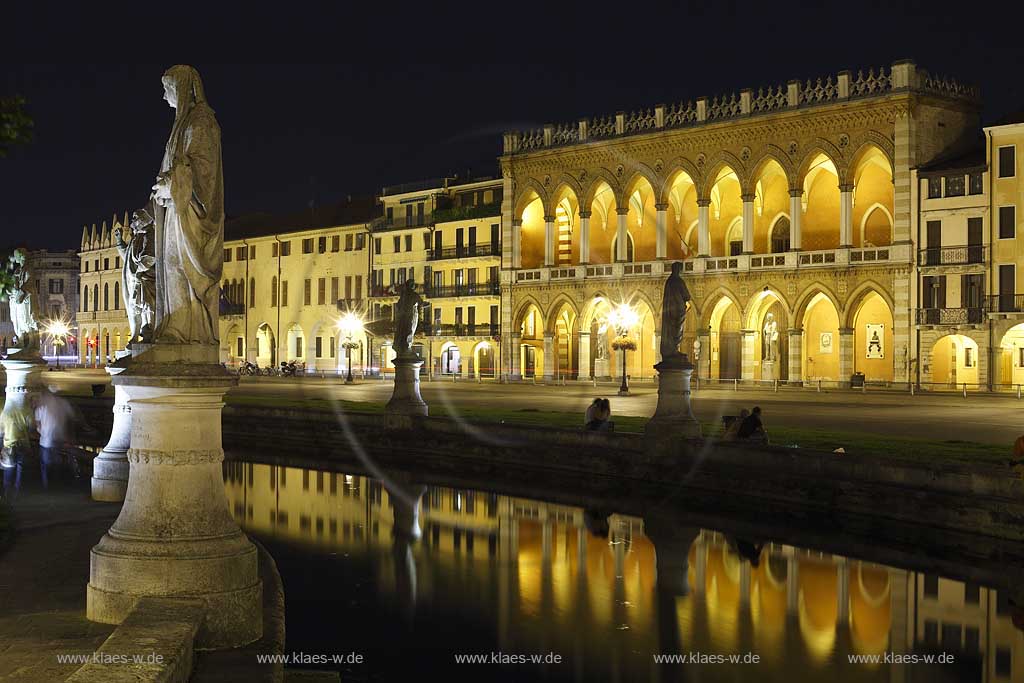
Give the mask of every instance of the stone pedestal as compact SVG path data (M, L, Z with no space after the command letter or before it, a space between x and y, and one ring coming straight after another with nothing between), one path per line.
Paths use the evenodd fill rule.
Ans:
M92 498L97 501L108 502L120 502L125 499L129 476L128 452L130 444L131 410L129 404L129 387L122 385L114 385L115 396L112 429L108 443L93 461L93 475L91 480ZM116 363L106 367L106 372L114 378L126 369L126 361L122 359Z
M761 379L765 381L772 381L778 379L778 373L777 362L772 360L763 360L761 366Z
M594 363L594 377L598 379L606 379L611 376L610 369L610 363L607 357L596 359Z
M645 440L658 451L669 448L683 438L696 438L701 436L701 426L692 413L690 383L694 368L685 353L662 361L653 367L658 371L658 401L655 413L645 427Z
M142 596L193 598L206 602L207 616L196 637L199 649L238 648L262 636L262 586L258 573L257 550L231 517L223 483L221 417L224 394L237 380L217 363L217 346L158 344L135 344L131 365L112 379L116 387L129 387L131 416L130 447L127 452L131 473L123 506L117 520L91 552L90 581L87 590L87 617L93 621L117 624L124 620Z
M25 434L18 434L17 439L29 439L35 423L33 397L42 390L41 374L48 364L36 353L26 353L16 349L9 349L8 359L1 361L6 373L6 396L1 421L10 428L20 427L25 430ZM25 419L13 419L10 414L22 413ZM14 466L7 463L0 457L0 467Z
M428 407L421 397L419 372L424 360L417 355L413 356L398 356L392 362L395 368L395 378L393 394L386 406L386 412L401 415L409 415L428 416Z

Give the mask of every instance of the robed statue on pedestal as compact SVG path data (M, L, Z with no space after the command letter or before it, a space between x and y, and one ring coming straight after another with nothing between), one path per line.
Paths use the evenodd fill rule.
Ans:
M176 65L163 74L164 98L177 112L149 205L136 215L150 214L153 218L155 241L155 342L214 345L218 343L218 319L219 287L223 266L223 182L219 126L207 101L200 76L192 66Z
M393 348L398 357L407 357L412 355L413 340L419 320L420 310L424 304L422 297L416 291L416 283L410 278L402 287L400 296L395 305L395 332Z
M680 361L686 355L679 350L683 335L683 329L686 315L687 305L691 298L687 288L681 276L683 266L682 262L673 262L671 269L671 273L664 286L662 306L662 315L660 349L662 362Z

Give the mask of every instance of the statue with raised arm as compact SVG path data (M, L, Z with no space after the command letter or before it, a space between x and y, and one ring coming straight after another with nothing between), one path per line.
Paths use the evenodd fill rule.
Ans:
M393 344L393 348L398 357L408 357L413 355L412 349L414 336L418 323L421 308L424 304L422 297L416 291L416 283L410 278L402 286L400 295L395 307L395 332Z
M682 262L673 262L671 269L671 273L665 284L663 296L660 349L662 362L679 360L686 355L679 350L683 335L683 329L686 315L687 305L691 298L687 288L681 276L683 266Z
M152 234L153 219L143 208L133 215L130 225L130 233L126 242L123 238L123 231L121 226L116 227L113 234L118 251L122 259L122 290L130 327L130 338L127 342L142 341L148 343L152 341L153 333L152 326L156 295L155 259Z
M155 342L216 345L219 339L218 326L219 285L223 268L223 239L224 217L220 130L213 111L208 104L199 74L192 66L176 65L163 74L164 98L175 111L174 122L147 212L153 214L155 226Z
M19 248L10 255L3 269L2 278L0 285L0 301L5 300L9 302L11 321L20 351L27 354L39 351L38 326L32 311L32 296L28 286L29 274L26 265L26 251Z

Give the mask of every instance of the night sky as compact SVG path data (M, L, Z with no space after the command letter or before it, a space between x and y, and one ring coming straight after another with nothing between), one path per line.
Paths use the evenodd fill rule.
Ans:
M222 129L227 214L232 217L252 211L289 212L378 191L385 185L455 174L496 175L502 132L727 92L880 65L909 57L928 70L982 86L984 122L1024 108L1023 48L1016 22L991 20L981 4L952 11L934 3L898 7L889 2L836 3L823 10L795 9L764 3L749 8L722 1L711 7L676 13L619 6L620 17L605 14L594 29L584 16L541 30L535 3L467 34L465 43L445 39L428 28L420 43L382 34L367 25L368 49L335 53L348 64L227 64L223 61L253 58L254 36L240 29L246 40L235 51L230 34L217 35L222 57L213 64L180 51L162 63L22 65L5 58L0 66L0 95L23 94L35 121L34 141L0 160L0 246L78 248L82 226L140 207L148 197L174 114L162 99L161 73L179 60L198 68ZM291 42L319 43L337 24L326 18ZM232 23L224 16L206 26L213 33ZM543 33L545 44L530 40Z

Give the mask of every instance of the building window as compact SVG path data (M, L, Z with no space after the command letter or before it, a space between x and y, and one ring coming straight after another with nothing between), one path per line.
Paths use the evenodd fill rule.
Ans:
M984 190L983 181L983 173L972 173L969 177L969 194L974 195L978 195L983 194Z
M114 310L119 310L120 306L120 291L119 287L120 283L115 281L114 286Z
M318 253L322 254L326 253L327 249L327 236L323 236L318 238Z
M394 207L387 207L386 212L386 223L389 225L393 224L394 220Z
M94 260L94 270L99 272L100 268L100 262L98 258Z
M330 345L329 343L329 354L330 358L335 358L336 352L336 341L333 336L329 338Z
M302 254L309 254L313 253L313 238L304 238L302 241Z
M400 236L393 236L393 249L394 253L401 253L401 240Z
M89 272L89 263L90 262L86 261L84 263L84 272L88 273Z
M250 281L249 296L249 308L254 308L255 304L255 297L256 285L255 280L253 277Z
M237 261L243 261L247 259L247 248L244 246L240 246L235 248L235 256Z
M362 298L362 275L355 275L355 294L354 299L358 300Z
M331 303L334 304L339 300L339 277L331 277Z
M324 305L326 302L326 278L318 278L318 305Z
M975 350L970 347L965 346L964 353L964 363L965 367L970 368L975 366L975 360L973 351Z
M337 253L340 249L340 235L333 235L331 238L331 249L332 253Z
M977 605L980 604L980 588L978 584L970 583L965 583L964 586L965 595L964 599L965 603Z
M412 242L413 236L410 234L405 236L405 249L407 252L412 251Z
M303 357L303 339L300 335L295 338L295 357ZM308 471L306 471L307 475L308 477Z
M315 358L322 358L322 337L319 336L315 338Z
M274 242L272 245L272 257L277 259L279 250L278 246L278 242Z
M946 197L965 196L965 179L963 175L951 175L946 177L945 181L946 189Z
M226 263L232 261L232 250L229 248L225 248L223 251L223 261Z
M347 300L351 299L351 288L352 280L351 276L345 276L345 299Z
M49 279L49 294L64 294L64 279Z
M1012 205L1008 206L1003 206L999 207L999 239L1011 239L1015 237L1015 206Z
M282 281L281 286L281 306L285 307L288 306L288 281Z
M272 278L271 291L271 307L278 307L278 281L276 276Z
M104 258L104 270L108 270L110 268L109 259L110 258Z
M109 310L109 284L105 282L103 290L103 310L105 311Z
M354 236L351 234L347 234L345 237L345 251L353 251L353 241Z
M361 250L365 248L365 234L359 232L356 236L356 250Z
M1011 145L998 148L998 177L1001 178L1015 177L1015 146Z
M381 238L374 238L374 252L377 256L381 254L381 242L382 242Z
M924 596L930 598L938 598L938 577L935 575L925 575L924 580Z
M311 304L311 279L304 279L304 284L303 305L307 306Z
M254 245L250 245L249 248L249 257L251 260L256 258L256 246Z
M290 255L290 241L284 241L280 243L280 254L282 257L286 257Z

